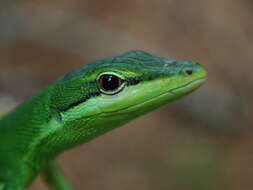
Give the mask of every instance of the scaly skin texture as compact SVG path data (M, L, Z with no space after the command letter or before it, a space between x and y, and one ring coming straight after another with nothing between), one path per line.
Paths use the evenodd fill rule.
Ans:
M78 145L89 141L140 116L188 94L199 87L205 80L206 76L206 72L204 68L195 62L189 61L167 59L158 57L142 51L131 51L119 56L99 60L73 71L61 78L37 95L19 106L0 120L0 190L21 190L28 186L39 173L43 174L46 180L51 187L56 190L68 190L72 189L61 173L55 162L56 157L62 152ZM105 89L102 81L106 81L106 85L111 80L111 76L116 77L118 83L117 89ZM110 79L105 80L106 77Z

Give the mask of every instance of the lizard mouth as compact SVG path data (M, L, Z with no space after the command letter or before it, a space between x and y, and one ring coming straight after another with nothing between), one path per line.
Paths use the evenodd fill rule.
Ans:
M105 114L111 113L115 113L122 114L123 112L128 113L133 112L135 108L138 112L138 107L140 107L143 105L149 103L147 102L152 102L160 98L168 95L168 93L174 96L177 95L184 95L189 93L193 91L202 85L206 80L206 78L202 77L204 78L199 78L192 81L182 86L175 88L171 89L168 91L152 98L146 101L141 102L135 105L130 106L123 108L119 110L117 110L110 112L102 112ZM130 111L127 111L128 110Z
M194 80L182 86L171 89L159 95L153 97L148 100L141 102L137 104L128 106L117 110L110 111L110 112L105 111L98 114L96 114L88 116L88 117L92 117L96 118L100 116L105 117L106 117L109 115L127 114L140 111L140 109L139 108L145 104L154 104L156 100L163 98L161 97L166 97L167 100L168 93L169 94L174 96L177 95L185 95L193 91L202 85L206 80L207 79L203 77Z
M199 78L192 81L182 86L171 89L168 91L169 93L177 95L177 94L181 94L188 93L196 89L202 85L207 79L203 77L204 78Z

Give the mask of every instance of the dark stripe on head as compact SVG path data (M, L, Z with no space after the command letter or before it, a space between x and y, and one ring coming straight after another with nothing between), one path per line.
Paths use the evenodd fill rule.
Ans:
M93 97L96 97L101 95L101 93L99 90L98 92L92 93L87 94L86 96L80 99L75 102L70 104L65 107L61 108L57 108L57 110L61 112L65 112L70 109L77 106L82 103L83 103L89 99ZM129 86L133 86L138 84L142 81L138 78L130 78L126 80L126 85Z
M57 109L61 112L64 112L74 107L75 107L91 98L91 97L95 97L101 95L101 92L100 91L98 92L88 94L84 97L75 102L70 104L67 106L63 108L59 108Z
M131 86L136 85L139 83L140 83L141 80L138 78L130 78L126 80L127 86Z

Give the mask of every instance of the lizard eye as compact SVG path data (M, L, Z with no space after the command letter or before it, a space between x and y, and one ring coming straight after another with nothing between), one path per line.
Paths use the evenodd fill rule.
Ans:
M101 92L108 95L113 95L118 93L123 89L124 85L124 80L117 76L112 74L104 74L100 76L98 80Z

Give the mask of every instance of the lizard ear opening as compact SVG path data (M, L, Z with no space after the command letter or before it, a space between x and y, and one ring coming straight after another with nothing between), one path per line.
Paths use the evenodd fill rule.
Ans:
M98 81L100 89L100 90L103 94L110 95L114 95L122 91L125 85L125 81L121 77L111 73L104 73L99 76Z

